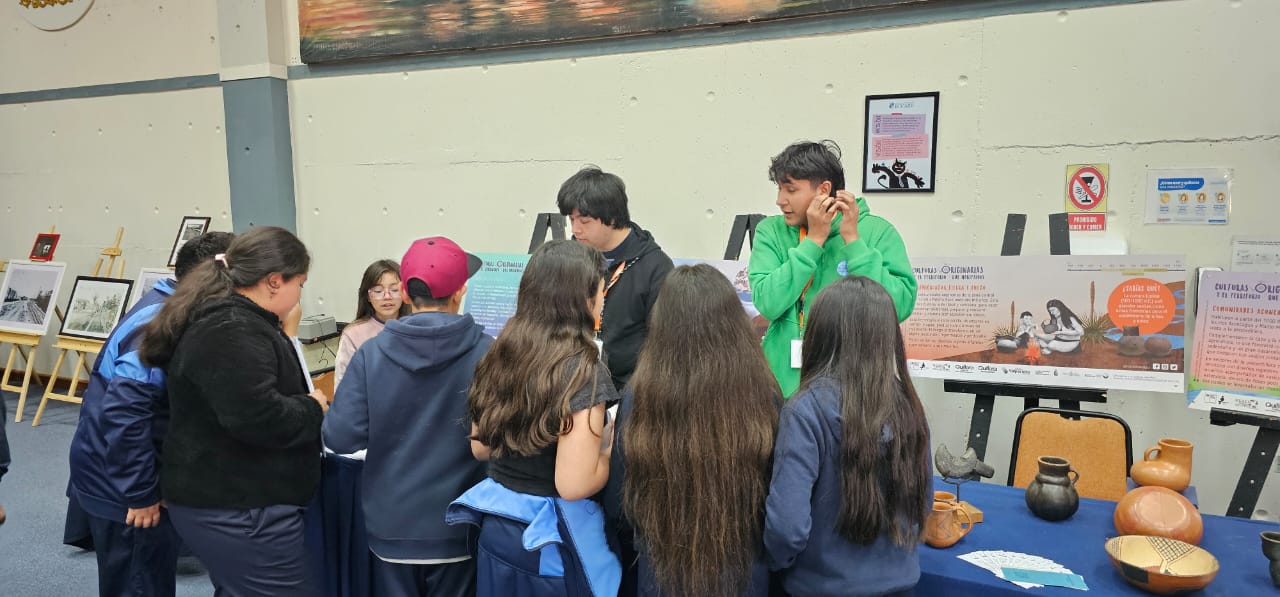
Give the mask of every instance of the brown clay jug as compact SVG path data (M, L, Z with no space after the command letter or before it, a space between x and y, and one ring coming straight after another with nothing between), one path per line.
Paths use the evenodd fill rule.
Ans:
M1162 438L1157 445L1150 448L1144 453L1143 461L1134 463L1129 474L1137 484L1144 486L1154 486L1165 487L1178 492L1185 490L1190 483L1192 466L1192 442L1170 438Z
M1039 472L1026 488L1025 501L1029 509L1039 518L1050 521L1059 521L1071 517L1079 508L1079 497L1075 485L1080 476L1067 459L1051 456L1043 456L1038 459Z
M944 502L934 502L932 510L925 522L925 542L929 545L936 548L946 548L952 546L973 529L973 524L969 515L964 509L955 504Z

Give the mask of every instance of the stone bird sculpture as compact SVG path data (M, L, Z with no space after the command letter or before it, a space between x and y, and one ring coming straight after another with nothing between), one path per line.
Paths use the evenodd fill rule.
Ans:
M945 480L973 480L980 476L984 478L991 478L994 474L994 467L979 460L973 448L967 448L960 457L953 456L945 445L940 444L935 452L934 459L935 467Z

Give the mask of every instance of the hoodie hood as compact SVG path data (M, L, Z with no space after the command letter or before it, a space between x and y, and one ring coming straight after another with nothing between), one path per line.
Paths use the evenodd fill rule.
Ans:
M449 365L474 348L484 336L483 327L477 324L470 314L462 315L440 312L421 312L386 322L384 331L371 343L386 359L407 370L417 372Z

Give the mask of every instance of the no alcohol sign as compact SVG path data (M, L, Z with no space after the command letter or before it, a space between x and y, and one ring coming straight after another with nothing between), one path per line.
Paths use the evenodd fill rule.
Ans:
M1067 182L1065 207L1068 214L1069 223L1071 231L1104 231L1106 226L1106 207L1107 189L1109 182L1109 164L1084 164L1082 165L1071 165L1067 167Z

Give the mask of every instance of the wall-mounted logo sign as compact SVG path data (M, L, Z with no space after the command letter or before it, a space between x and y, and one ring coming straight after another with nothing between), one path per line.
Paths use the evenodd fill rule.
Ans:
M47 31L55 31L68 28L80 21L93 4L93 0L14 0L17 5L17 9L24 19L37 28Z

